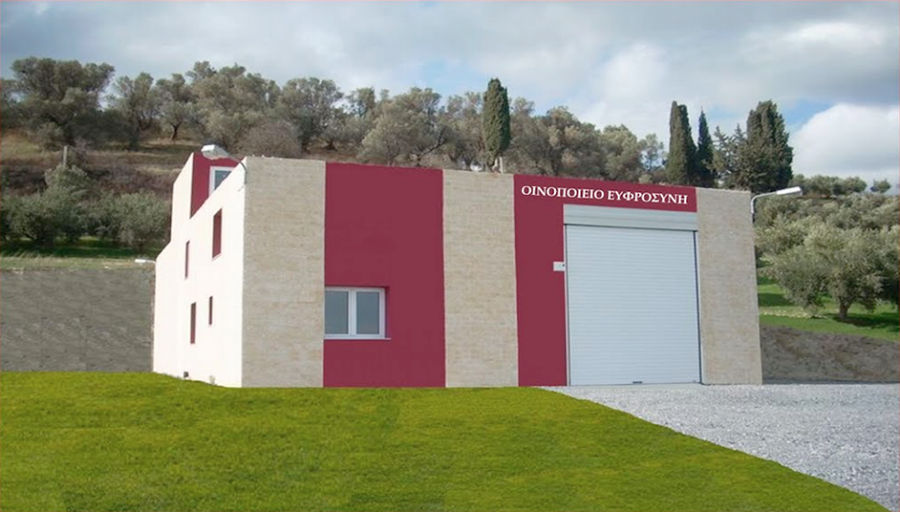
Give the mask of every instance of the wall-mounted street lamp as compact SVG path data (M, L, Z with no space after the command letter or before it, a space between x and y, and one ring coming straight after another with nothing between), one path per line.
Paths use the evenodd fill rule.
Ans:
M802 188L798 186L782 189L772 192L760 194L756 195L751 198L750 208L751 212L751 220L755 220L755 201L760 198L770 196L776 195L780 196L789 195L802 195L803 193Z
M245 164L240 160L232 155L221 146L214 144L209 144L202 146L201 153L205 158L212 159L228 158L237 161L240 166L244 168L245 174L244 183L247 183L247 176L249 172Z

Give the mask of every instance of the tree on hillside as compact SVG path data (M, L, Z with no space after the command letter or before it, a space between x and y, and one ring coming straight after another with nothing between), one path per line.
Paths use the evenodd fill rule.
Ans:
M184 74L190 79L192 84L195 84L204 79L213 77L217 71L212 67L208 61L197 61L191 69Z
M484 95L482 114L482 133L487 162L490 167L494 168L499 163L500 172L503 171L502 155L509 146L511 138L510 127L510 112L507 91L501 84L500 79L492 78Z
M709 188L715 186L715 173L713 161L713 142L710 135L705 113L701 110L698 126L698 132L696 162L697 166L698 181L697 185Z
M408 92L380 102L380 112L373 128L362 141L362 147L359 157L365 161L391 164L404 160L420 166L424 158L443 146L447 140L447 128L441 123L442 111L440 107L440 96L429 88L423 89L413 87Z
M640 141L641 149L641 164L645 173L653 174L663 169L663 164L666 157L663 143L659 141L657 135L652 133L647 135Z
M0 79L0 112L2 112L2 116L0 116L1 129L6 129L17 128L21 122L19 99L17 91L17 85L15 80L7 79Z
M788 135L785 129L783 117L778 113L776 104L769 100L758 104L748 115L745 141L738 148L739 164L733 176L733 185L757 193L772 191L786 187L791 182L792 172L791 165L794 153L788 142Z
M337 103L344 95L332 81L311 77L289 80L282 89L279 101L279 110L283 117L293 125L298 135L301 151L307 151L312 140L320 137L332 126L336 124L340 113ZM333 142L329 149L334 149Z
M77 61L59 61L47 58L30 57L13 62L12 67L15 77L16 90L22 97L19 107L24 121L46 147L61 144L74 145L78 139L89 138L100 116L99 98L112 76L114 69L111 65L90 63L83 65Z
M692 138L686 105L680 105L673 100L670 112L670 137L668 157L666 163L666 179L670 184L695 185L699 184L698 174L697 151Z
M187 123L195 121L197 116L194 96L190 86L182 75L178 73L173 73L170 79L161 79L156 82L156 88L160 103L160 120L171 129L170 140L174 142L178 137L179 129Z
M154 89L152 76L146 73L140 73L135 79L125 76L118 78L113 86L115 92L109 97L112 108L121 114L127 128L129 149L133 150L137 149L142 134L154 126L160 109L160 101L158 89Z
M377 112L377 101L374 89L370 87L355 89L344 98L343 105L335 111L336 116L324 131L321 137L327 143L326 148L335 149L339 143L345 146L347 151L354 153L359 153L361 142L374 125Z
M870 189L873 192L881 194L885 193L891 189L891 183L886 179L878 180L874 181Z
M605 177L604 155L598 130L591 123L583 123L564 107L551 108L544 116L534 117L530 116L531 103L518 100L513 116L516 134L511 155L524 170L543 175L560 176L564 175L601 178Z
M739 152L740 148L745 142L745 137L740 125L737 125L733 135L728 135L723 132L720 127L716 127L714 134L713 159L712 164L715 175L722 179L726 187L731 188L735 188L734 181L739 164Z
M447 144L443 147L443 151L451 161L465 169L469 169L474 165L486 162L484 140L482 133L483 123L482 109L483 95L475 92L468 92L461 96L452 96L448 99L446 108L444 112L444 124L448 127Z
M293 125L284 119L273 118L261 121L248 131L242 138L237 149L240 154L247 155L265 156L285 158L302 158L296 130Z
M895 225L891 229L881 230L879 233L880 242L878 245L881 249L879 254L881 285L880 299L893 303L896 306L900 306L900 266L897 264L900 259L900 226Z
M637 181L644 169L642 160L644 147L644 141L640 141L625 125L606 126L599 135L605 159L605 169L604 174L606 178L619 181Z
M238 143L249 130L263 119L271 116L277 101L280 91L278 87L273 81L265 79L258 74L248 73L244 67L236 65L215 70L205 62L195 64L194 69L187 74L192 80L191 86L197 98L198 115L204 135L209 141L221 144L227 148L234 149Z
M805 195L813 197L828 198L834 198L859 193L865 192L867 185L865 181L858 177L854 177L842 178L834 176L827 176L817 175L808 178L801 174L793 175L789 185L802 187Z
M856 228L842 229L829 224L817 224L809 228L802 243L783 252L768 256L769 264L764 271L783 287L789 299L802 306L809 308L821 306L826 292L838 305L838 318L843 321L847 319L848 311L853 304L860 304L871 312L882 295L883 263L886 249L882 247L885 240L891 241L890 237L881 236L879 231Z

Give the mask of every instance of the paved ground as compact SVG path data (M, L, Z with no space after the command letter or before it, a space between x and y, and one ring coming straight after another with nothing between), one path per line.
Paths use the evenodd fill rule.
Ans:
M65 270L3 271L0 275L0 335L3 339L0 354L0 369L14 371L151 371L151 334L153 271L143 269L79 269Z
M783 384L759 386L649 385L627 386L587 386L548 388L574 397L594 401L626 412L651 422L727 447L779 462L785 466L847 488L866 496L894 511L900 510L900 476L897 471L900 457L900 386L892 384Z

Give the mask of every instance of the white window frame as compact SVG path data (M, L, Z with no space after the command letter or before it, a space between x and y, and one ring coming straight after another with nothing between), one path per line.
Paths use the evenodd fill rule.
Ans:
M215 189L215 177L217 171L228 171L230 177L230 173L235 169L233 167L221 166L211 166L209 176L209 194L212 194Z
M325 334L325 339L363 339L382 340L387 339L385 333L385 289L372 287L329 287L324 288L326 292L332 291L337 292L348 292L348 333L344 334ZM358 334L355 332L357 328L357 319L356 296L357 292L378 292L379 296L379 333L375 334Z

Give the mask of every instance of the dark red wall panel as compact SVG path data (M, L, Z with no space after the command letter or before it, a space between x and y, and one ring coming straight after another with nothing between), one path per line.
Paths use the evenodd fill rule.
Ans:
M211 167L233 167L238 165L237 161L227 158L210 160L206 158L199 151L193 153L192 185L191 196L191 204L190 215L192 216L202 205L209 196L209 183Z
M674 187L522 175L516 175L514 195L517 296L519 385L526 386L565 385L567 381L566 369L566 313L564 272L553 272L553 261L564 261L564 239L563 204L573 204L681 211L696 211L695 189L688 187Z
M324 340L324 386L445 386L443 256L443 178L440 170L394 168L354 164L327 163L326 168L325 222L325 286L382 287L386 289L386 333L389 340Z

